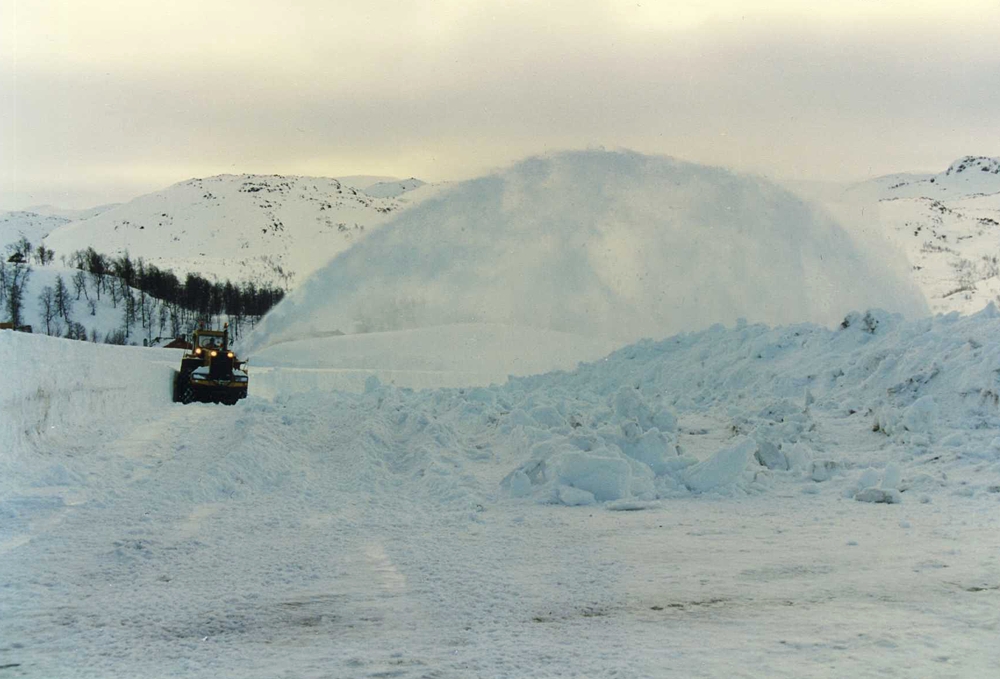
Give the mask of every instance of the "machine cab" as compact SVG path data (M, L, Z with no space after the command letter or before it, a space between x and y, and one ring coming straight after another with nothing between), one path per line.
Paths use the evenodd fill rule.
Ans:
M229 351L228 344L228 327L222 331L198 329L193 332L193 346L192 353L199 358L213 358L221 354L228 354L231 359L233 353Z

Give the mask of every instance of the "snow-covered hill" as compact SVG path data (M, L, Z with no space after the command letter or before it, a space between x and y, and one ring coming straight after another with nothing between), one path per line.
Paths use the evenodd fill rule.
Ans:
M25 237L36 247L41 243L43 238L59 227L70 222L67 218L56 216L51 216L29 211L11 211L7 212L0 212L0 254L5 254L4 248Z
M977 156L965 156L955 161L943 172L930 175L894 175L873 181L882 191L881 199L906 198L956 199L982 194L994 194L1000 191L1000 158Z
M889 236L906 255L910 266L910 276L923 292L932 311L943 313L954 311L969 313L977 311L989 302L1000 302L1000 158L967 156L954 162L943 172L932 175L896 175L880 178L850 187L835 201L852 207L856 214L868 211L865 228L877 228Z
M111 203L87 208L65 208L48 204L27 206L24 211L33 212L45 216L60 217L70 221L78 221L94 217L108 210L118 206L118 203Z
M21 324L31 326L33 333L60 336L66 336L71 324L79 324L88 338L102 343L111 335L125 332L125 303L121 297L121 280L108 275L102 283L102 294L98 294L94 277L78 270L55 265L32 267L22 294ZM134 308L135 316L128 325L128 334L118 339L130 344L141 345L144 340L149 342L159 337L173 337L168 309L160 301L142 294L139 290L131 289L134 301L142 304L142 309ZM66 315L52 312L50 299L50 311L46 314L45 293L54 294L60 277L67 292ZM9 317L6 301L0 294L0 320L6 321ZM142 324L141 313L145 313L146 328ZM7 264L9 273L12 266Z
M888 228L907 253L913 269L913 277L924 291L932 311L942 313L957 311L970 314L990 302L1000 302L1000 178L996 178L996 193L943 200L924 197L888 199L881 201L879 206L880 220Z
M628 341L745 318L772 322L814 321L835 324L851 309L876 305L918 314L925 308L918 292L859 246L830 218L796 196L765 181L706 166L626 152L567 152L526 160L501 173L464 182L398 217L392 224L338 256L266 316L250 343L253 350L287 339L345 332L394 330L458 323L497 323Z
M128 251L132 257L140 257L162 269L172 269L180 278L189 271L220 280L254 281L293 286L332 257L409 206L435 191L418 180L377 183L373 194L330 178L266 175L224 175L198 179L192 179L108 209L95 216L62 226L47 237L45 243L58 256L89 247L114 257Z
M405 193L424 186L425 182L415 178L396 181L380 181L372 184L364 189L365 193L373 197L382 198L395 198L400 196Z

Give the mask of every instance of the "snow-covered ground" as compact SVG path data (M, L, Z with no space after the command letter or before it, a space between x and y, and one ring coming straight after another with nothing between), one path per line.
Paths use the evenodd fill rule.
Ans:
M289 386L304 374L302 388L259 394L251 367L251 397L234 407L170 404L169 380L176 352L102 346L0 331L0 363L19 367L0 389L0 672L25 677L331 677L989 676L1000 663L1000 457L1000 313L990 306L979 314L908 321L880 312L851 315L843 327L732 325L631 345L573 371L518 378L494 386L404 390L370 376L361 392L311 390L315 378L293 366L267 366ZM392 364L412 335L377 336L353 349L359 371ZM295 343L301 362L323 362L307 343ZM454 334L439 343L442 356L455 351Z

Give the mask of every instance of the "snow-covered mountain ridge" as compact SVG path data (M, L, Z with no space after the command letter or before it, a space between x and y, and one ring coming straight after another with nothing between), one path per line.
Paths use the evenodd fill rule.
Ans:
M328 259L434 190L418 180L378 183L371 194L333 178L243 174L191 179L103 211L92 217L63 225L48 235L44 242L58 256L89 247L114 257L127 251L162 269L171 269L182 278L186 272L195 272L211 278L276 283L291 288Z
M965 156L952 162L946 170L935 174L896 174L871 181L883 189L882 198L905 197L957 198L978 194L994 194L1000 192L1000 158L981 156Z
M965 156L952 164L945 172L945 176L967 172L979 171L994 174L1000 174L1000 158L996 158L980 156Z
M109 203L87 208L64 208L47 204L27 206L24 211L36 213L44 216L61 217L69 221L77 221L91 218L99 214L119 205L119 203Z

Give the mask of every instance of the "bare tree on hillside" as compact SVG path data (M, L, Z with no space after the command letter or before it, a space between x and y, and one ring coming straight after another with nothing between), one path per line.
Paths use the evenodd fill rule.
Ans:
M42 291L39 297L39 310L41 311L43 320L45 324L45 331L47 335L53 335L53 320L57 317L57 312L54 293L51 286L45 286Z
M72 310L73 302L70 298L68 290L61 275L57 275L56 286L54 292L54 299L58 313L64 319L67 324L71 322L70 314Z
M132 328L135 324L137 312L137 306L135 298L132 293L131 289L123 284L122 287L124 307L124 319L123 327L126 340L130 338Z
M113 282L109 285L107 285L108 291L110 294L113 308L117 309L117 305L119 298L119 287Z
M43 244L39 244L36 249L34 254L36 262L40 265L44 266L53 261L55 255L53 250L46 248Z
M8 272L7 279L8 283L6 293L6 307L9 321L16 327L23 325L23 298L26 285L32 271L31 267L26 264L15 264Z
M75 299L79 300L81 296L81 292L89 301L89 295L87 291L86 280L86 276L84 271L78 269L71 278L76 296Z
M104 277L108 270L107 260L104 255L97 253L92 247L85 250L84 257L86 267L92 278L98 300L100 300L100 296L104 283Z

